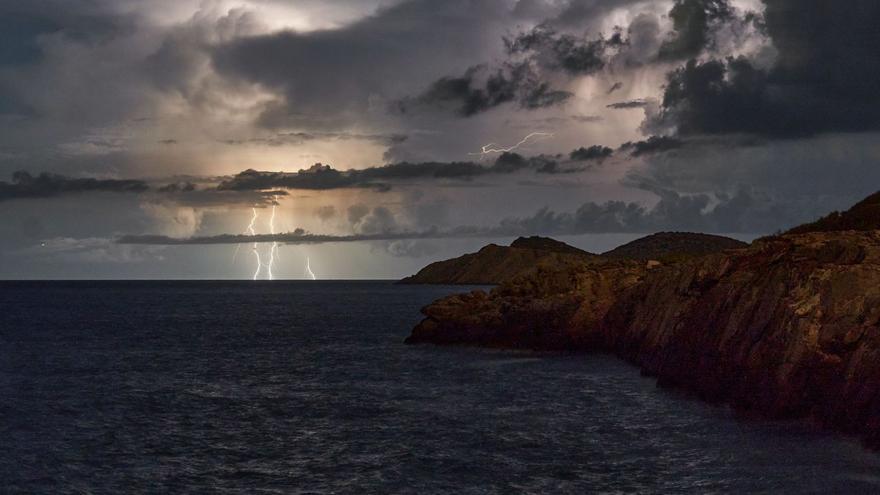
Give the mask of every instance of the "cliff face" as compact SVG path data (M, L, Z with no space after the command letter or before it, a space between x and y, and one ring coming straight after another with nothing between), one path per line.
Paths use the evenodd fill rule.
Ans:
M573 263L584 263L597 256L551 239L533 237L516 239L510 247L491 244L486 246L476 253L467 254L458 258L432 263L414 275L399 281L404 284L457 284L492 285L507 282L533 269L541 263L546 263L567 266Z
M686 388L709 400L729 403L740 410L781 418L810 418L827 426L858 434L880 448L880 231L813 233L766 238L746 248L694 258L673 264L624 260L599 260L578 266L542 266L489 292L447 297L423 309L426 316L407 341L556 350L610 351L638 365L662 385Z
M859 434L876 446L880 446L880 232L814 233L773 238L758 242L750 249L714 255L653 272L643 282L627 291L610 309L603 320L600 340L605 348L641 366L646 373L657 376L660 384L686 388L709 400L729 402L738 409L775 417L807 417L831 427Z
M580 262L561 263L542 262L531 271L507 282L489 292L475 291L468 294L454 295L438 300L422 310L426 317L413 331L406 343L433 343L451 345L476 345L489 347L544 350L561 350L580 349L593 343L588 341L596 336L601 319L623 290L639 282L648 270L646 263L630 261L610 261L599 260L588 263Z

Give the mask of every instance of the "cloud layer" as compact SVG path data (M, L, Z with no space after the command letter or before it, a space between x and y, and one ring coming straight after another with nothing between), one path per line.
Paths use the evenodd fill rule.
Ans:
M444 239L541 233L549 235L687 230L768 233L843 207L880 187L880 107L873 95L880 82L880 8L875 1L769 0L342 0L338 2L262 0L47 0L39 2L0 2L0 176L13 178L0 183L0 254L32 252L34 273L74 262L69 258L48 264L55 250L37 250L45 239L98 252L98 241L127 234L206 238L241 232L256 210L265 224L265 207L276 206L281 229L301 234L294 241L368 240L388 247L363 255L362 265L386 255L436 257ZM172 275L201 262L177 256L161 268ZM107 259L157 260L152 251ZM228 264L225 258L205 261L204 266Z

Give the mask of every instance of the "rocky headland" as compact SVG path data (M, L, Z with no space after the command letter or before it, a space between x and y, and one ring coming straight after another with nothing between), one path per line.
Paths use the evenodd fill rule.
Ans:
M487 292L479 291L446 297L422 309L425 317L406 342L560 351L611 352L635 364L663 386L684 388L709 401L729 404L737 410L766 417L806 419L830 428L858 435L875 447L880 447L880 230L880 215L876 209L880 195L873 196L847 212L831 214L817 229L797 228L787 234L760 239L749 245L730 245L728 249L681 254L681 239L665 242L669 249L662 249L661 237L640 243L654 250L617 249L619 256L599 256L562 263L541 262Z
M520 237L507 246L489 244L478 251L455 258L430 264L414 275L400 280L400 284L497 285L520 279L541 266L558 271L609 259L626 260L659 260L663 262L673 262L699 255L713 253L727 249L746 247L745 243L726 237L705 234L664 232L655 234L633 241L601 255L590 253L556 240L544 237Z
M407 284L488 285L493 285L507 282L531 270L539 264L564 265L586 262L598 256L552 239L541 237L520 237L509 246L489 244L476 253L467 254L457 258L433 263L427 266L414 275L403 279L398 283Z

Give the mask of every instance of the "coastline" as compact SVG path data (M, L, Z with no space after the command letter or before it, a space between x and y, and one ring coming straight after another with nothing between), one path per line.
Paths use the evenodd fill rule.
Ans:
M577 268L544 266L488 292L477 291L449 296L423 308L424 317L406 342L565 352L608 352L640 367L643 373L657 378L659 386L683 389L709 402L727 404L742 414L773 419L807 419L828 429L858 436L872 449L880 446L880 231L843 231L783 235L759 240L747 248L724 251L670 264L625 260L592 262Z

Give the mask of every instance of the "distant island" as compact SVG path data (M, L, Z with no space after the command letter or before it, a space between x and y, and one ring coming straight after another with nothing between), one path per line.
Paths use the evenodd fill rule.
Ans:
M425 316L405 342L571 352L611 352L641 367L643 373L657 377L659 385L685 389L708 401L729 404L736 410L765 417L807 419L828 428L860 436L870 446L880 449L880 192L849 209L784 233L759 239L749 245L725 237L686 233L657 233L597 256L547 238L521 238L508 247L490 245L475 253L430 265L404 283L465 283L498 284L492 291L475 291L443 298L422 309Z

